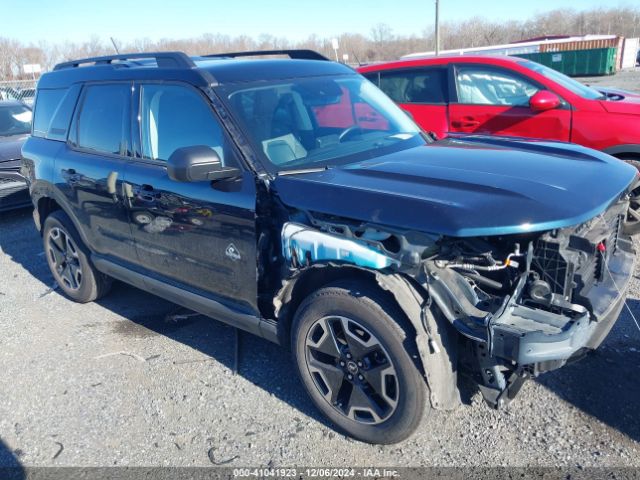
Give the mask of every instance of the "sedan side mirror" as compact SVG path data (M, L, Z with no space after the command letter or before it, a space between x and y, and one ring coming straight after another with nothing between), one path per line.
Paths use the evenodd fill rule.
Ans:
M550 91L546 90L540 90L530 98L530 107L533 111L537 112L541 112L557 108L561 105L561 101L559 97L554 93Z
M167 162L167 171L169 178L175 181L186 182L193 182L210 180L219 180L237 177L240 175L240 170L232 167L223 167L221 160L217 152L210 147L202 145L179 148L172 153Z

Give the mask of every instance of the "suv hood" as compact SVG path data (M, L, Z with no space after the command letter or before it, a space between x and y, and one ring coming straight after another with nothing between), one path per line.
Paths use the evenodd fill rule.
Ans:
M398 228L459 237L513 234L547 230L580 224L603 212L626 191L637 175L636 169L606 154L571 144L480 136L451 138L358 163L317 172L278 176L273 183L282 201L290 207Z

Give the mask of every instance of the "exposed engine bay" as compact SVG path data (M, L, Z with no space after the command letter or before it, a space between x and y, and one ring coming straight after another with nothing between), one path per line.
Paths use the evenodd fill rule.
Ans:
M438 308L438 318L445 318L457 332L460 346L459 364L475 377L486 401L493 407L499 407L513 398L526 378L557 368L597 347L613 325L622 307L628 280L635 258L630 238L624 231L624 221L629 202L623 199L600 215L578 226L547 231L501 236L457 238L390 229L371 223L361 223L324 215L305 213L286 223L282 230L282 254L290 270L300 270L324 262L349 265L407 276L423 288L428 299L424 309Z

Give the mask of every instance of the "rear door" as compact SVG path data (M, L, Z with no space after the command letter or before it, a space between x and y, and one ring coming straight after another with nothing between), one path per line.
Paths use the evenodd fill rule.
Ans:
M93 251L128 263L137 261L126 209L122 198L122 182L127 162L131 154L131 121L130 117L132 84L128 82L89 84L83 88L70 129L67 143L55 161L56 188L63 196L64 202L71 211Z
M373 82L386 94L413 117L416 122L423 130L434 133L440 138L444 137L448 129L447 111L448 95L448 75L446 66L434 66L395 70L384 70L364 75Z
M176 149L189 146L204 145L216 151L225 166L238 166L238 155L207 100L200 91L186 84L159 83L141 83L136 86L138 112L135 132L138 155L130 164L126 172L125 189L133 233L141 267L154 277L182 288L202 294L241 310L253 311L257 310L256 243L255 219L256 189L253 173L246 171L238 178L218 181L180 182L171 180L167 174L167 160Z
M533 80L506 68L475 64L459 64L454 67L452 83L455 89L455 97L449 105L449 128L451 132L503 135L508 136L529 137L565 141L569 141L571 125L571 108L566 104L558 108L542 112L534 112L529 105L530 98L544 87Z

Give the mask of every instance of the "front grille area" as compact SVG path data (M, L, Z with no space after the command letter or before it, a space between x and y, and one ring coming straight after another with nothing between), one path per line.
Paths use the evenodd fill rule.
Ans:
M532 266L542 279L549 284L552 293L562 295L568 302L576 302L584 299L593 286L604 278L608 258L615 252L623 221L626 203L621 203L615 205L599 216L575 228L561 229L546 234L539 238L535 245Z
M552 293L556 294L560 294L566 297L569 292L567 290L571 283L573 266L566 261L561 252L561 245L557 242L539 239L536 245L534 252L533 267L540 275L541 279L545 281L550 285Z

